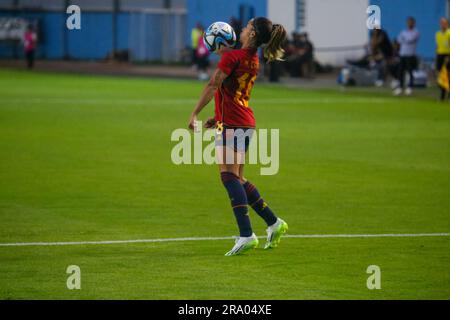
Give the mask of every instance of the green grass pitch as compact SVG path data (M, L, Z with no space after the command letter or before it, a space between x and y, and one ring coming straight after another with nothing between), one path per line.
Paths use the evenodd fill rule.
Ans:
M188 118L202 87L202 83L173 80L115 78L38 73L2 69L0 75L0 243L117 240L189 237L212 237L236 235L237 231L227 196L214 165L172 165L170 136L173 129L186 127ZM280 172L273 176L260 176L258 165L247 166L246 176L255 183L275 212L289 223L289 234L450 233L450 105L437 103L430 97L393 98L386 92L376 93L365 90L303 90L257 83L252 102L259 128L280 128ZM234 243L228 240L101 245L0 247L0 299L426 299L450 299L450 237L388 238L333 238L317 239L285 238L277 249L266 252L260 248L242 256L223 257ZM81 290L68 290L66 269L70 264L81 267ZM381 269L381 290L367 290L368 265L378 265ZM265 226L255 213L250 214L257 235L265 235ZM202 115L203 120L214 112L211 104Z

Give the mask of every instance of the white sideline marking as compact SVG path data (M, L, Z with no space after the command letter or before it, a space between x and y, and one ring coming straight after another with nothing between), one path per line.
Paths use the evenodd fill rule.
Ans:
M235 237L229 236L227 237L196 237L174 238L148 239L124 240L89 241L65 242L40 242L18 243L0 243L0 247L19 246L56 246L79 245L99 245L118 244L141 243L171 242L182 241L206 241L229 240L235 239ZM300 235L285 235L284 238L371 238L394 237L450 237L450 233L417 233L415 234L334 234ZM258 238L264 238L267 236L258 236Z

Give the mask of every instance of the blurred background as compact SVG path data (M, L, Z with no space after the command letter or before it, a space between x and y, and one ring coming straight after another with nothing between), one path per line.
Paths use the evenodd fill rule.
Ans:
M417 46L416 86L422 86L427 84L432 72L436 49L435 34L439 27L440 18L449 16L449 0L442 0L240 0L214 1L206 0L0 0L0 66L16 66L25 59L24 40L27 26L32 25L35 35L34 57L38 62L35 67L54 70L90 71L108 73L127 73L141 75L162 75L177 77L198 77L204 81L210 71L197 60L195 51L203 28L216 21L230 22L238 34L249 20L256 16L264 16L285 26L289 34L289 40L286 44L286 61L280 65L275 64L263 71L266 77L272 81L277 81L281 78L296 78L311 79L326 76L336 84L336 79L342 84L383 86L387 80L395 81L399 46L396 40L401 31L406 28L406 19L414 16L420 36ZM383 44L377 43L372 31L366 27L368 16L366 9L371 5L378 5L381 9L381 24ZM81 8L81 29L68 30L66 20L70 15L65 10L74 3ZM206 63L206 67L213 65L218 57L212 54ZM383 50L387 42L393 51L388 58ZM69 61L103 62L101 64L74 64Z

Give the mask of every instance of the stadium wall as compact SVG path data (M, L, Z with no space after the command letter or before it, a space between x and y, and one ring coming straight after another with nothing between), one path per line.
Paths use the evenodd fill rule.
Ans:
M290 34L297 29L296 22L296 0L283 0L283 6L280 6L280 0L267 0L267 17L276 23L281 23L286 29L289 34Z
M381 8L381 20L382 28L387 31L391 39L395 39L398 35L406 26L406 20L408 16L412 16L416 18L417 23L417 27L421 35L418 47L418 54L426 60L432 60L435 55L435 34L439 27L439 19L442 17L448 17L448 0L416 0L412 1L408 0L370 0L370 4L377 5Z
M171 60L179 58L179 53L173 53L171 41L180 40L182 46L190 46L190 32L197 22L201 22L205 26L215 21L223 20L228 21L232 15L243 19L245 24L252 16L265 16L267 12L267 0L230 0L226 1L192 0L182 1L173 1L174 9L183 10L187 8L185 15L176 19L169 18L165 19L160 15L152 13L152 9L161 9L162 1L153 3L154 8L148 8L149 2L142 1L141 7L130 7L128 2L122 1L121 10L117 16L116 50L130 49L131 59L140 60L164 60L169 56ZM58 7L51 7L49 1L42 2L42 6L30 9L13 10L1 9L0 16L17 16L33 21L39 21L39 41L36 56L42 59L62 59L66 57L71 59L98 60L106 58L113 50L113 19L111 1L105 1L102 7L95 6L88 1L84 0L81 6L81 30L67 30L65 25L68 15L61 6L63 2L59 0ZM0 41L0 58L24 57L22 45L14 46L10 43ZM178 31L162 39L164 32L173 31L164 27L172 20L179 26ZM176 49L181 52L181 47Z
M315 47L315 56L319 62L334 65L344 65L346 59L358 58L364 54L364 47L368 41L368 36L366 24L367 16L366 11L368 4L368 0L303 0L304 6L304 21L299 21L299 31L308 32L310 39Z
M221 1L199 0L186 0L187 14L183 30L179 35L184 46L190 46L190 31L198 21L205 26L216 20L228 20L232 16L243 18L244 23L252 16L265 16L286 24L289 31L307 31L316 48L319 61L340 65L344 59L363 53L356 50L345 51L321 50L325 48L358 46L367 43L368 33L365 24L366 15L360 13L366 5L373 4L380 6L382 11L382 25L392 38L396 37L405 26L406 17L411 15L416 18L421 37L418 47L418 54L428 60L433 59L435 52L434 34L438 29L438 21L441 16L448 16L448 0L342 0L338 2L334 0L283 0L283 6L279 5L280 0L235 0ZM103 59L113 50L112 13L107 11L82 11L82 30L69 31L64 27L68 15L62 10L48 7L48 9L26 11L0 10L0 16L17 16L40 21L39 43L37 57L49 59L64 59L65 52L64 37L67 33L67 53L70 58L93 60ZM128 49L140 59L155 58L163 58L164 52L157 47L148 34L139 42L136 35L140 31L136 29L136 13L125 11L118 13L116 41L118 50ZM0 41L0 57L11 58L16 54L20 57L24 55L21 45L15 49L11 44ZM297 14L299 3L305 3L305 13L302 21L298 21ZM161 32L161 27L152 25L152 33ZM129 2L123 1L124 5L131 6ZM185 5L180 1L180 9ZM144 49L142 42L147 44Z
M61 59L65 57L64 32L67 36L67 53L68 57L73 59L94 60L104 59L113 49L112 14L105 12L82 12L82 26L81 30L74 30L70 31L66 29L66 20L68 16L66 13L42 11L34 12L25 12L17 15L12 11L2 11L0 16L5 17L19 16L32 21L39 21L39 34L38 32L39 43L36 54L38 58L53 59ZM129 13L118 13L117 19L118 31L116 36L117 50L128 49L129 45ZM15 54L14 48L10 43L0 42L0 57L5 58L13 58ZM23 47L19 45L16 51L18 57L23 57Z

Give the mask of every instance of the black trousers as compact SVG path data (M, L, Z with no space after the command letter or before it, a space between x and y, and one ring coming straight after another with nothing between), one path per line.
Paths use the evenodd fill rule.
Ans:
M205 57L196 57L196 64L198 68L199 71L206 71L209 66L209 60L208 56L203 56Z
M439 74L443 66L446 62L447 57L449 60L446 65L449 76L449 86L450 84L450 55L441 55L439 53L436 57L436 72L439 76ZM447 91L443 88L440 88L440 98L441 100L445 100L447 95Z
M269 64L269 81L272 82L279 82L279 79L281 74L282 66L280 62L281 61L274 61L270 63Z
M405 73L408 72L410 78L408 86L413 88L414 83L413 72L417 67L417 60L416 56L402 56L404 57L400 57L399 74L398 78L400 82L400 86L403 90L405 86Z
M191 52L191 61L193 65L196 65L197 63L197 51L196 49L192 49Z
M34 50L29 50L31 51L26 51L25 54L27 62L27 66L29 69L33 68L34 64Z

